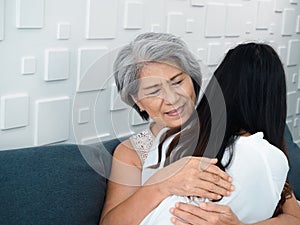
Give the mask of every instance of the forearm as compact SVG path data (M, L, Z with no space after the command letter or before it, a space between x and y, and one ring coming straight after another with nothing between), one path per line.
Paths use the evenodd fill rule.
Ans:
M260 222L251 225L287 225L285 224L292 225L300 225L300 218L287 214L282 214L278 216L274 218L273 218Z
M100 225L138 225L153 209L159 205L161 201L167 197L158 189L157 185L147 185L140 188L132 195L127 199L106 213L101 220Z

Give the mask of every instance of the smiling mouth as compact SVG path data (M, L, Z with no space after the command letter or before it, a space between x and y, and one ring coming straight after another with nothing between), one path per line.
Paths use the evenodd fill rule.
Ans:
M176 109L166 112L165 114L172 117L178 116L182 113L184 109L184 105L182 106L181 106Z

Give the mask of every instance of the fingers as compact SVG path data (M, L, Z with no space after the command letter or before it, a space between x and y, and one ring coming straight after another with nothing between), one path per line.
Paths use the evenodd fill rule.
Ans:
M196 206L188 204L182 203L176 203L175 208L171 208L170 211L175 217L173 217L171 218L171 222L176 225L189 224L206 224L206 221L202 218L201 217L201 212L205 212L203 210Z
M231 211L230 207L229 207L225 205L218 204L211 202L203 202L199 204L199 207L203 210L210 212L222 213L225 214Z
M199 178L200 178L204 189L205 189L211 192L224 196L229 196L231 191L235 190L234 189L234 187L231 182L228 181L223 179L217 175L205 171L201 173L199 173Z

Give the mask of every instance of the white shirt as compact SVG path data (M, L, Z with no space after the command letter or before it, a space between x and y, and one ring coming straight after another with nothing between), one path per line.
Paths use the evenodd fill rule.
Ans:
M243 223L255 223L269 218L272 216L280 198L281 193L286 180L289 168L287 159L283 152L265 140L261 131L255 134L247 137L239 137L233 145L233 157L230 165L226 168L226 172L233 178L233 182L235 189L229 197L224 197L217 203L230 206L232 210ZM198 205L199 201L207 201L207 200L196 198L197 201L191 201L187 196L177 196L173 195L168 197L160 203L160 205L150 212L146 218L142 221L140 225L173 225L170 221L171 216L169 209L174 206L176 202L181 202L190 203L194 205ZM143 183L159 169L152 169L146 168L150 165L157 162L157 153L158 153L155 142L143 166L142 177ZM224 154L222 162L225 163L229 156L228 148ZM167 140L164 146L168 146L171 140ZM162 155L165 156L166 147L164 147Z

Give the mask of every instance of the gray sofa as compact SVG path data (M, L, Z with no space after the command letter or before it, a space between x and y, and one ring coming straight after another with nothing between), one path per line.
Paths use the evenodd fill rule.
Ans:
M119 140L115 140L88 146L68 144L36 147L12 150L0 151L0 225L97 225L99 220L105 197L106 187L106 177L110 174L111 159L111 155L116 146L119 144ZM290 168L289 179L292 184L298 199L300 199L300 150L297 145L293 143L289 130L286 130L286 137L287 147L290 153Z

